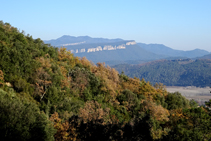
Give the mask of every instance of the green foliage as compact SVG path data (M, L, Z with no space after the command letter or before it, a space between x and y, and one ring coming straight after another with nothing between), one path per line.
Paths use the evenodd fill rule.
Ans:
M127 90L124 90L120 96L118 96L117 100L118 98L118 100L121 104L125 101L126 101L130 104L138 104L138 100L137 95L136 95L132 92L131 91L126 89Z
M124 81L128 81L129 77L126 75L125 75L123 71L122 71L120 75L119 74L120 79L122 79Z
M139 106L140 103L138 98L137 95L130 91L130 90L127 89L123 91L122 94L117 97L117 98L121 105L124 105L128 111L131 115L131 116L134 115L135 115L135 114L139 108L140 104Z
M143 79L141 81L137 78L131 78L127 76L123 72L119 75L117 71L102 63L95 65L91 63L85 58L78 58L64 48L58 49L46 44L40 39L34 39L28 35L26 36L21 32L7 23L0 22L0 138L3 140L107 140L160 140L165 139L186 140L190 139L195 140L210 140L210 116L209 107L202 109L193 109L198 106L194 100L189 101L178 92L172 93L168 93L162 84L158 84L154 87ZM149 72L150 67L142 68L145 72L141 77L145 76L153 80L153 81L168 76L172 78L167 80L161 79L170 84L177 84L180 80L182 74L186 80L197 79L198 74L204 78L209 75L208 71L210 63L206 61L199 60L194 63L188 62L190 67L185 68L185 64L177 61L172 62L162 65L163 62L157 62ZM193 67L197 68L198 72L189 69ZM189 72L195 76L189 78ZM210 101L205 103L210 107ZM170 66L171 70L165 70ZM192 84L198 84L195 80ZM202 70L206 71L203 73L199 72ZM138 73L134 71L133 74Z
M22 101L13 93L8 93L0 89L0 138L3 140L53 140L53 136L55 132L51 123L47 118L44 113L39 110L38 106L32 103L30 103L26 101Z
M209 59L199 59L194 61L186 59L182 59L178 60L161 60L147 63L139 65L126 65L128 64L122 65L117 65L113 67L119 71L119 72L124 71L126 75L130 76L131 77L137 77L140 79L144 78L147 82L148 81L154 85L156 83L163 83L164 85L171 86L190 86L205 87L210 85L211 73L211 64L210 66L211 60Z
M154 98L156 101L157 105L162 105L162 107L167 108L168 106L168 105L165 100L166 100L164 96L159 94L156 94L154 97ZM168 96L167 95L167 97L168 97Z
M177 122L177 125L172 127L174 128L172 130L164 139L164 140L168 140L181 141L181 140L188 141L203 141L210 140L211 138L211 118L210 114L203 109L201 108L193 108L191 109L184 109L183 111L184 117L179 119Z
M70 75L72 79L72 86L73 90L78 91L80 95L80 97L84 99L85 101L90 100L91 100L100 93L100 90L99 90L101 83L98 77L97 77L91 72L85 68L81 68L77 66L76 67L72 69L69 73L69 77Z
M168 105L167 109L171 110L172 109L184 108L188 108L189 106L189 101L183 96L178 92L174 92L176 93L169 93L167 96L165 101Z
M191 107L191 108L195 108L199 106L197 102L196 101L192 99L192 101L191 99L189 103Z
M81 100L73 97L74 98L70 98L66 97L58 104L57 111L61 113L66 111L70 112L75 115L77 115L80 108L82 108L84 104L84 101Z

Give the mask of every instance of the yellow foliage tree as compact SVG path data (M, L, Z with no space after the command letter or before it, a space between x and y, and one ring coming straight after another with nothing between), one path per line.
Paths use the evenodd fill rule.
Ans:
M62 122L62 121L59 117L58 113L56 111L55 113L51 115L50 119L53 123L55 125L53 125L56 130L57 128L57 131L55 135L54 136L55 140L58 141L67 141L71 140L72 141L76 141L77 137L76 129L67 122L69 121Z
M144 107L143 106L143 111L149 111L151 117L157 121L160 122L168 122L169 120L169 115L170 115L168 110L164 108L160 105L157 105L151 101L143 101L143 103L142 103ZM163 135L167 135L169 131L169 128L167 127L162 128L158 129L157 129L152 126L150 130L152 138L156 140L156 139L160 139Z
M150 115L155 119L158 121L169 121L169 118L168 118L170 114L168 110L164 108L160 105L157 105L154 103L146 100L144 101L143 102L144 109L142 110L146 111L148 110L150 111Z
M109 94L107 95L106 96L107 101L112 102L114 102L118 93L117 91L120 89L119 80L118 72L114 69L111 69L108 65L106 68L105 63L97 63L97 66L93 66L91 69L91 70L96 76L100 78L102 83L103 83L103 87L101 87L101 91L104 91L102 92Z
M176 109L170 110L170 121L172 121L173 126L176 126L177 125L177 121L183 118L189 118L184 116L186 115L183 114L183 109L181 108L178 109Z
M0 86L3 85L5 84L3 83L4 81L4 75L2 70L0 70Z
M41 101L44 96L49 86L52 84L51 77L49 74L49 72L53 71L51 69L51 62L49 58L39 57L41 58L37 58L37 61L39 61L41 65L40 67L36 69L36 75L35 73L36 77L35 90L35 95L39 95L40 97L40 99Z
M109 117L109 113L110 109L108 108L105 109L101 108L101 104L100 104L96 101L87 101L85 104L84 108L80 108L79 113L79 117L83 119L84 123L86 123L92 121L96 122L100 120L102 120L102 124L110 123L111 122Z
M67 76L68 74L68 70L63 66L59 66L60 68L61 74L62 72L63 79L61 81L61 88L68 87L70 83L71 79L72 78Z
M89 69L90 71L92 67L93 66L95 65L88 60L87 59L86 57L83 57L79 60L80 62L84 67Z
M138 78L134 78L133 80L133 78L129 78L128 81L124 82L121 83L123 84L121 84L124 91L124 89L128 89L134 93L138 95L138 94L142 94L140 92L140 83L141 83L139 79Z

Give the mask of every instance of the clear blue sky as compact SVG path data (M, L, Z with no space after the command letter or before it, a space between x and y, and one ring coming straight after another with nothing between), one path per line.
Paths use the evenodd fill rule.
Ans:
M0 12L0 20L7 22L21 30L24 30L26 34L30 34L35 38L40 38L44 40L56 39L64 35L79 36L83 36L87 35L92 37L115 38L120 38L128 40L136 40L136 42L147 43L154 43L163 44L172 48L182 50L191 50L196 48L203 49L211 52L211 0L73 0L13 0L0 0L1 5Z

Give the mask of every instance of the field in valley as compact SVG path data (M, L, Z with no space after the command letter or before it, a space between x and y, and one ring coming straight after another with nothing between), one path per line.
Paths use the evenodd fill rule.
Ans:
M210 87L200 88L201 87L189 86L185 87L173 86L166 86L168 92L174 92L178 91L179 92L188 99L190 100L193 99L200 105L203 105L205 101L209 101L207 100L211 99L211 92L210 94L211 89Z

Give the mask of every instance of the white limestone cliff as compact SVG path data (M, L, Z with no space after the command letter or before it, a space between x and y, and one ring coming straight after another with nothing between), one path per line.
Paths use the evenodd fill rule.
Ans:
M129 45L134 45L137 43L134 41L130 41L132 42L127 42L126 44L118 45L119 46L106 45L102 46L104 47L98 46L95 48L89 48L88 47L87 52L85 48L84 49L80 49L79 51L79 49L73 50L70 51L73 53L83 53L88 52L86 53L95 52L109 50L115 50L122 49L126 49L126 46Z

